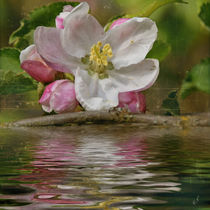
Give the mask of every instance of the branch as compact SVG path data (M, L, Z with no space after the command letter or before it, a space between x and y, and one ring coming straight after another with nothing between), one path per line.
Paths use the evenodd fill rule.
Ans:
M99 123L137 123L143 126L160 126L169 127L173 126L180 127L210 127L210 113L206 113L194 115L178 116L162 116L158 115L140 114L131 114L123 112L116 112L118 111L108 112L102 111L98 112L94 111L95 112L84 111L86 112L80 112L70 113L51 115L22 120L7 124L8 127L30 127L53 126L61 126L74 124Z

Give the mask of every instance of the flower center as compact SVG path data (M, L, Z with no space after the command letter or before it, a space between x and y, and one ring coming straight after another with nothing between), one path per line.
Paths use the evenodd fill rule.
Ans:
M113 64L107 60L113 56L112 49L110 45L111 44L105 44L102 49L102 44L100 41L96 44L95 44L91 47L90 54L83 58L82 57L82 61L84 64L88 64L88 71L89 75L98 74L98 78L101 79L108 78L108 75L107 70L112 70L113 68Z
M92 46L90 56L90 61L94 62L95 63L99 66L106 66L108 65L108 61L107 60L109 56L110 58L114 55L112 53L112 49L110 45L111 44L105 44L102 50L102 44L103 43L99 42L98 43Z

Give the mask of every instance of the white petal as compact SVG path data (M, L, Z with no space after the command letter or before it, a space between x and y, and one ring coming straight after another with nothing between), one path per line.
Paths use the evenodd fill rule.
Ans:
M118 105L118 93L117 88L113 85L109 79L103 79L101 80L97 78L97 76L93 77L89 75L87 71L78 69L76 72L75 83L75 87L76 95L77 99L83 107L87 110L109 110L109 109Z
M47 63L49 65L54 69L60 71L66 72L75 73L77 67L79 62L81 61L76 58L71 56L66 53L61 44L60 35L61 30L56 28L42 27L38 27L35 32L34 38L35 40L35 44L38 52Z
M65 5L63 8L63 12L70 12L75 8L73 6L69 5Z
M89 6L87 2L81 2L78 6L74 7L70 12L71 12L71 14L75 13L83 15L84 14L88 14L89 10ZM64 8L65 10L65 7Z
M157 37L157 28L155 22L148 18L133 18L129 20L108 31L104 40L104 43L108 43L111 45L113 52L112 62L117 70L123 67L128 66L132 64L136 64L142 61L150 50L152 48L153 44Z
M58 15L60 16L56 16L63 19L64 19L71 13L69 12L62 12Z
M119 92L125 92L139 90L137 91L142 91L152 86L156 80L159 73L159 61L155 59L146 59L141 62L140 63L131 65L127 67L125 67L119 70L114 71L110 71L109 74L110 80L116 85Z
M88 54L89 54L91 48L93 44L96 44L98 40L99 40L103 37L104 33L104 31L102 27L94 17L88 14L81 14L80 10L76 10L66 17L64 24L64 28L62 32L62 45L66 52L71 55L79 58L83 57Z
M36 52L36 48L35 45L31 45L29 46L25 49L21 51L20 56L20 63L21 63L26 60L27 60L30 55L34 53L32 52Z
M52 112L53 111L52 107L44 105L42 105L43 112L44 111L48 113Z

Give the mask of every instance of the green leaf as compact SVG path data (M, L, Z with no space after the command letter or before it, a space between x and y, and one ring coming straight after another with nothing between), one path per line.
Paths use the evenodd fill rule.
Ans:
M32 79L20 68L20 64L19 57L20 53L18 49L12 48L2 48L4 49L0 49L0 95L13 94L22 93L36 88L36 85Z
M210 2L206 2L208 3L203 3L200 9L199 16L202 21L209 30L210 30Z
M177 3L175 2L182 3L187 3L183 0L145 0L134 0L130 1L126 0L117 0L118 4L125 10L127 10L127 8L129 8L135 11L138 6L138 12L133 15L133 14L126 17L136 16L145 17L151 16L150 15L160 7L165 5L169 3Z
M20 26L17 30L13 32L9 39L9 43L14 45L16 47L23 48L27 46L33 42L33 30L34 30L39 26L43 26L54 27L55 25L55 19L58 14L63 11L63 7L66 5L70 5L74 7L78 5L78 3L64 2L56 2L58 3L53 3L47 6L44 6L40 8L36 9L29 14L26 18L21 21L21 25Z
M18 49L12 48L4 48L0 49L0 69L6 70L10 70L14 72L20 72L23 70L20 67L20 63L19 59L20 51Z
M31 79L27 77L23 74L18 74L14 72L10 71L4 71L0 70L0 95L17 94L26 92L32 90L36 89L36 85Z
M164 100L163 99L162 108L166 111L165 115L175 116L176 115L180 115L180 109L177 95L177 91L173 91L169 93L168 97Z
M206 3L210 3L210 0L197 0L196 4L197 2L198 12L199 14L200 10L200 9L202 5Z
M152 49L151 50L148 54L147 57L150 58L155 58L159 60L160 61L164 60L170 52L171 50L171 46L167 43L160 40L157 40L154 44Z
M189 95L194 91L199 90L197 91L202 91L207 93L210 94L210 58L205 58L207 59L202 60L200 64L195 65L189 73L188 71L186 78L183 83L180 92L180 94L183 99L187 97Z
M197 33L187 21L185 16L188 15L183 13L183 12L179 13L179 8L173 6L172 11L170 7L162 13L159 20L157 24L158 26L158 36L161 40L165 40L171 47L171 53L176 56L180 56L186 54L189 49L190 45L193 43L195 39L198 34Z

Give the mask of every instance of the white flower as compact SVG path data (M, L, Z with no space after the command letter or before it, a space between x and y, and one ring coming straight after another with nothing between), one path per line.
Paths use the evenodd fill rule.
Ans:
M151 48L157 36L157 28L155 23L149 18L133 18L117 26L105 33L103 28L94 17L88 14L89 8L88 4L84 2L73 9L64 21L64 29L60 29L43 27L38 27L35 32L35 44L39 53L46 62L49 65L54 69L65 72L72 72L75 76L75 89L77 99L86 110L107 110L118 105L118 93L138 90L141 91L146 89L153 85L159 73L159 62L155 59L144 59Z

